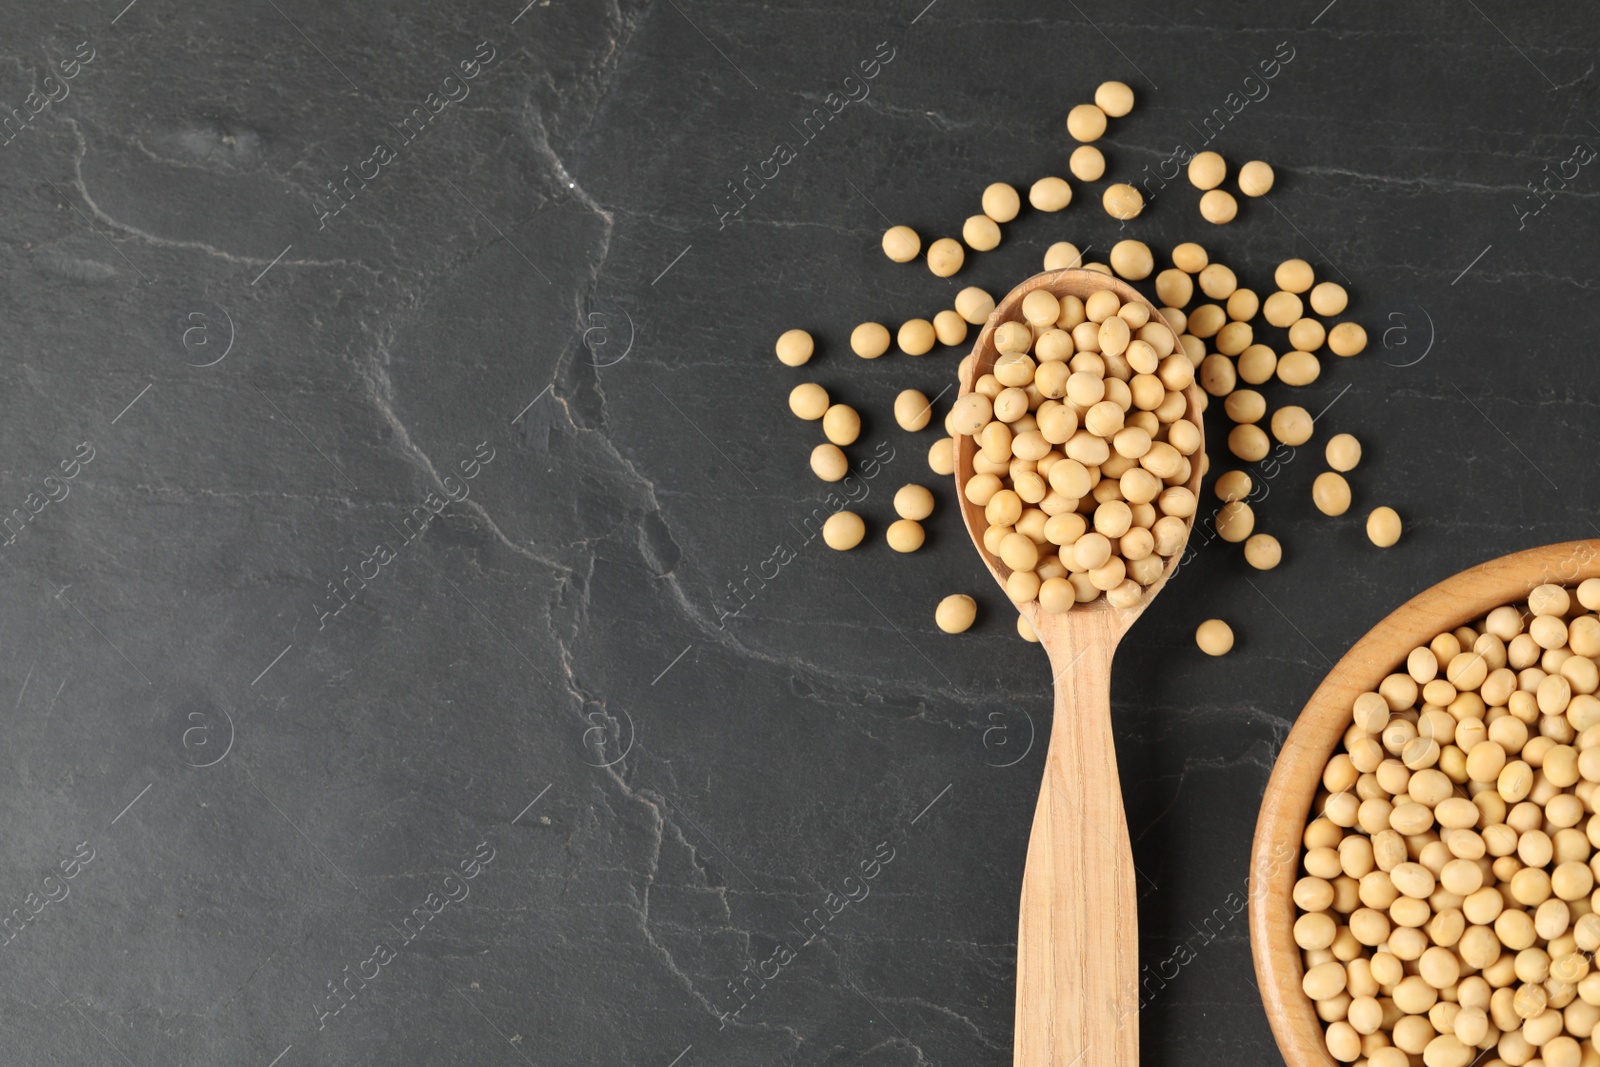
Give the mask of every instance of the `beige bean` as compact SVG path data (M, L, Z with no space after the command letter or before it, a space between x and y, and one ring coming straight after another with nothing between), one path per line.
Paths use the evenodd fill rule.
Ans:
M1318 510L1329 516L1339 516L1349 509L1351 497L1349 485L1338 472L1328 471L1318 475L1313 484L1312 494L1314 503Z

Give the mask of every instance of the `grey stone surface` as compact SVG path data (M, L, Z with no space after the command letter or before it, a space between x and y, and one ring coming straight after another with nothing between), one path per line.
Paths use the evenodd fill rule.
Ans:
M1141 953L1156 980L1141 1026L1148 1064L1274 1062L1239 914L1256 803L1295 712L1344 648L1411 593L1486 556L1594 534L1593 166L1530 193L1597 131L1592 14L1494 5L1135 5L595 3L70 3L6 4L0 101L19 110L0 150L5 324L0 510L38 511L0 552L0 697L9 725L0 790L0 912L17 914L0 955L0 1060L21 1064L950 1064L1010 1062L1017 887L1048 726L1048 671L972 554L946 486L888 414L898 389L949 384L958 353L857 361L844 342L856 321L930 315L973 282L1002 292L1060 238L1103 252L1120 235L1085 185L1061 216L1025 215L953 280L889 263L876 249L886 218L953 235L987 182L1065 173L1064 112L1110 76L1133 83L1141 104L1104 142L1114 176L1155 169L1234 96L1213 148L1278 165L1279 187L1224 230L1207 226L1180 178L1128 230L1157 246L1197 238L1264 294L1277 261L1299 255L1348 285L1373 344L1302 391L1268 388L1366 442L1351 515L1330 522L1310 507L1318 446L1282 463L1257 514L1287 547L1278 571L1250 573L1233 545L1201 546L1117 657L1115 722L1141 888ZM826 490L805 468L817 428L787 416L786 391L811 378L865 412L858 460L884 448L865 503L869 543L839 556L801 532ZM896 558L881 541L894 487L934 483L941 502L922 553ZM980 625L958 640L932 628L936 600L960 589L981 600ZM1358 515L1382 502L1402 511L1407 536L1387 553L1366 544ZM798 373L775 364L771 341L794 324L818 335L819 357ZM728 190L783 142L793 154L735 215ZM1237 653L1208 661L1190 636L1212 614L1235 623ZM745 1008L733 986L774 959ZM766 572L736 615L729 585ZM855 94L807 137L803 121ZM1293 50L1265 84L1257 64Z

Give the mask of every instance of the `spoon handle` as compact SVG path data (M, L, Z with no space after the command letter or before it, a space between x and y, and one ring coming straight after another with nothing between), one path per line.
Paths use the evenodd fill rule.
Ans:
M1055 682L1055 709L1042 786L1031 834L1021 892L1014 1064L1018 1067L1136 1067L1138 1060L1138 961L1136 885L1111 728L1109 690L1114 641L1097 641L1075 649L1067 642L1050 649Z

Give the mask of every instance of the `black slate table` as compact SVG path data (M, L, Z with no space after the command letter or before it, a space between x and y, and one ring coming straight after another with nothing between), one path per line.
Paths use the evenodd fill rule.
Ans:
M957 353L858 361L844 343L855 322L932 315L965 283L999 292L1036 269L1050 241L1199 240L1263 294L1278 260L1299 255L1347 287L1372 344L1299 392L1270 388L1365 442L1352 514L1333 522L1310 506L1321 440L1280 459L1256 511L1286 547L1277 571L1250 572L1235 545L1201 545L1117 658L1115 716L1139 885L1147 1064L1275 1062L1241 913L1254 811L1276 752L1304 699L1346 646L1411 593L1485 557L1540 543L1594 535L1596 108L1594 14L1499 4L972 4L497 3L365 5L98 0L6 5L0 167L5 195L0 700L8 722L0 811L4 1062L23 1064L962 1064L1010 1062L1017 888L1049 722L1048 671L972 554L946 485L888 413L897 390L952 382ZM1103 141L1114 176L1158 176L1182 144L1274 163L1279 185L1224 229L1205 224L1180 177L1123 234L1084 184L1061 216L1027 213L954 280L888 262L877 247L888 220L953 235L987 183L1065 173L1064 113L1108 77L1129 81L1140 101ZM828 491L805 467L818 430L786 414L788 388L811 378L862 410L866 545L841 556L806 533ZM941 501L922 552L896 557L881 540L896 486L933 483ZM933 604L953 590L979 597L980 624L958 639L933 629ZM1405 517L1405 539L1385 552L1366 543L1359 515L1384 502ZM792 325L817 334L819 356L800 372L776 364L771 342ZM1239 648L1212 661L1191 640L1208 616L1232 620Z

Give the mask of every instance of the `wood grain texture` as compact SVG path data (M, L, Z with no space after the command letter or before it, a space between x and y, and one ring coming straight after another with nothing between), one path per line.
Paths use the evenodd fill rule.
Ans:
M1070 639L1047 644L1056 681L1053 725L1026 861L1019 913L1015 1064L1031 1067L1099 1064L1130 1067L1138 1062L1137 903L1130 842L1123 806L1111 727L1109 682L1117 635L1104 629L1105 613L1069 611L1063 628Z
M1042 611L1036 601L1019 606L1050 657L1055 687L1054 719L1021 889L1014 1063L1019 1067L1134 1067L1138 1062L1138 1007L1137 908L1131 850L1116 764L1110 713L1111 666L1118 642L1177 568L1181 549L1135 608L1118 610L1101 599L1057 615ZM978 337L960 384L963 397L994 364L993 332L1001 323L1021 320L1021 299L1036 289L1083 298L1106 288L1117 292L1123 303L1142 302L1159 321L1159 311L1130 284L1094 271L1069 269L1038 274L1019 285L1000 301ZM1010 570L983 547L984 512L960 491L973 470L974 438L957 437L955 479L964 522L980 555L1002 589ZM1197 384L1186 389L1186 417L1203 429ZM1196 462L1186 485L1198 498L1201 475Z
M1600 575L1600 541L1574 541L1546 546L1501 557L1460 573L1424 591L1384 619L1350 649L1313 694L1296 721L1277 760L1263 799L1252 848L1249 916L1253 956L1266 1012L1282 1055L1290 1067L1339 1067L1325 1048L1322 1025L1301 988L1304 964L1292 935L1295 910L1291 894L1299 868L1301 840L1324 767L1352 721L1352 705L1357 695L1374 689L1384 676L1402 668L1409 651L1440 633L1479 619L1498 606L1523 600L1536 585L1546 582L1569 585Z

